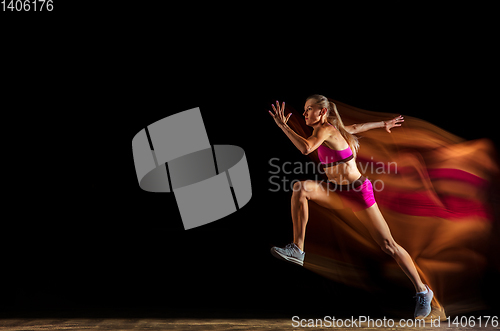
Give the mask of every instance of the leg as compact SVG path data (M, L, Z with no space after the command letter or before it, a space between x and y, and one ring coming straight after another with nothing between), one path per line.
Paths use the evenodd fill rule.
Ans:
M393 257L401 268L412 282L417 292L421 292L426 290L425 284L423 284L412 259L404 248L399 245L394 241L389 228L385 220L376 203L369 208L355 213L358 218L368 229L372 237L380 246L383 251Z
M326 208L333 209L339 209L343 208L343 204L339 196L335 192L329 191L325 182L308 180L300 182L296 182L293 187L293 194L291 200L291 210L293 226L293 242L302 250L304 250L305 233L309 215L308 205L308 201L311 200Z

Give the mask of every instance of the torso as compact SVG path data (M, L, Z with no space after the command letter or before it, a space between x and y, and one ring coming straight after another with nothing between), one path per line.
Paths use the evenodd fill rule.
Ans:
M334 182L340 185L343 185L351 183L359 178L361 175L357 167L355 159L354 158L349 161L332 166L324 168L325 173L329 181ZM349 147L348 143L342 136L338 130L334 128L330 137L323 142L322 146L335 150L343 150Z

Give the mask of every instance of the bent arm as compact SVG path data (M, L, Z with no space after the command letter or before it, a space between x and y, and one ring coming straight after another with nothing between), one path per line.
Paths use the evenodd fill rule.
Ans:
M314 131L312 135L307 139L301 136L294 131L287 125L279 126L287 136L292 142L299 150L302 154L307 155L317 149L324 141L328 135L327 131L323 128L320 128Z

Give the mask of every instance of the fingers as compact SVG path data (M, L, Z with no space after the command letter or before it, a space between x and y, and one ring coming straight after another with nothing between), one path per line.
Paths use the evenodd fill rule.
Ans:
M398 127L402 126L402 124L404 121L404 117L401 115L399 115L388 122L385 128L388 133L391 133L391 128Z
M285 103L283 100L281 107L280 105L278 99L276 102L276 106L278 110L279 111L283 112L285 108Z
M400 124L404 122L404 117L401 115L399 115L388 122L388 126L386 126L386 131L390 133L390 128L394 127L398 127L402 125Z
M273 118L277 117L276 116L286 123L291 115L293 113L288 114L287 118L286 116L285 118L284 111L285 107L285 103L284 101L280 107L279 101L276 101L276 106L273 104L271 104L274 114L269 110L268 111Z
M275 112L275 114L280 116L280 117L284 119L284 113L285 103L284 101L281 107L280 106L278 99L276 102L276 108L274 104L272 104L272 107Z
M277 110L276 108L273 103L272 105L272 109L273 107L274 113L273 118L278 119L282 118L281 117L279 110L279 107Z

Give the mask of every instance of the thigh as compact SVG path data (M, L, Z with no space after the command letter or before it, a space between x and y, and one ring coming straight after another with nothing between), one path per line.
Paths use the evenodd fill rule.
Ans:
M338 194L333 191L329 190L326 182L320 181L307 180L302 182L301 183L301 192L305 195L307 199L311 200L317 203L321 206L330 209L343 209L344 205L341 199Z
M355 212L356 217L366 226L370 234L375 241L380 245L384 244L388 241L393 241L392 235L388 225L379 208L378 207L377 202L370 207L361 211Z

